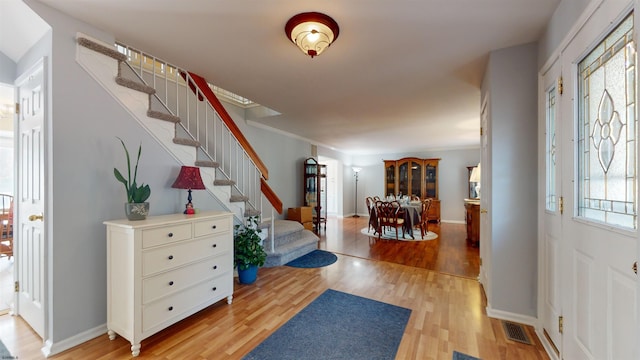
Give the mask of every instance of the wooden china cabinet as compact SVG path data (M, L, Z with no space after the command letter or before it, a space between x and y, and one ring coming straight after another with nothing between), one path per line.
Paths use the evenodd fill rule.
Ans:
M384 196L395 195L415 195L423 199L431 198L432 202L429 212L429 220L432 221L440 222L440 201L438 198L438 169L439 159L434 158L426 159L409 157L396 160L384 160L385 170L385 182L384 186L385 192Z
M323 224L326 231L327 211L327 196L326 192L327 188L327 165L319 164L317 160L313 158L307 158L304 163L304 206L312 207L312 212L314 228L318 234L320 231L320 225Z

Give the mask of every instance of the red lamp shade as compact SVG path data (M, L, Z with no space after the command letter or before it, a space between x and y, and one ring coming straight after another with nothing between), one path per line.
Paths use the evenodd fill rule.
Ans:
M172 188L186 189L199 190L206 189L201 177L199 167L182 166L179 174L172 186Z
M179 174L171 188L188 189L188 201L185 207L184 214L194 214L195 210L193 207L192 201L191 190L199 190L206 189L201 177L200 173L200 169L197 167L186 166L182 166Z

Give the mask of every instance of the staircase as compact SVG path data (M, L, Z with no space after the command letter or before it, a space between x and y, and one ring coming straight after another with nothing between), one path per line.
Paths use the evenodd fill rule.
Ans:
M274 220L274 211L282 213L282 204L266 183L269 173L203 78L137 51L118 44L118 49L84 35L78 35L77 62L123 105L181 164L192 164L201 168L201 175L208 190L220 201L221 205L235 214L235 223L244 223L244 217L261 216L265 210L271 211L271 220L261 225L270 236L265 240L264 245L268 255L266 266L282 265L317 248L318 237L295 222L284 220Z
M283 265L318 248L319 237L311 231L304 228L303 225L295 221L287 220L275 220L273 225L274 229L274 237L265 239L263 243L264 248L267 250L267 258L264 267L270 267ZM272 249L272 242L274 245Z

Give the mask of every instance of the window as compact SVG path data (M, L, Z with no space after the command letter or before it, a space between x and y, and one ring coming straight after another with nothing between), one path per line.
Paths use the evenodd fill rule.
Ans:
M556 123L556 87L554 86L547 90L546 97L546 157L545 155L547 169L546 174L546 209L554 212L557 210L556 197Z
M578 99L579 103L578 116L578 216L591 220L630 229L637 229L636 192L636 136L637 122L635 106L636 91L635 74L635 53L632 39L633 29L633 14L630 14L578 64Z

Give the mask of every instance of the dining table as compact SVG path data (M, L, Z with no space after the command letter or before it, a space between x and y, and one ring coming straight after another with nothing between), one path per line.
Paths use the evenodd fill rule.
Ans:
M422 204L420 201L407 201L399 200L398 202L402 210L402 215L404 220L403 229L405 236L408 235L414 240L413 230L414 226L419 225L421 220ZM376 207L372 207L369 221L369 225L376 229L378 228L377 214Z

